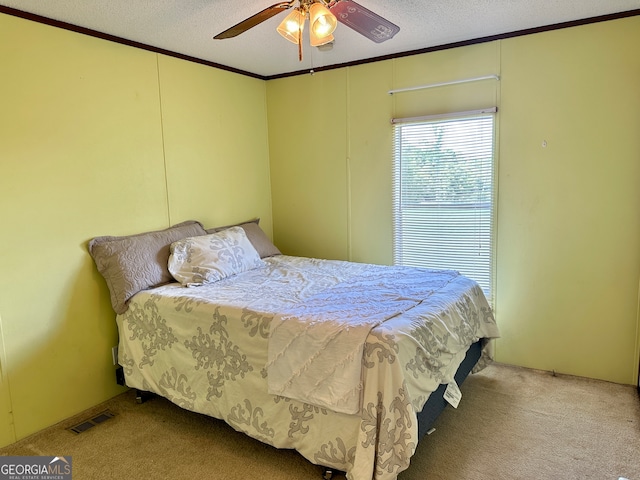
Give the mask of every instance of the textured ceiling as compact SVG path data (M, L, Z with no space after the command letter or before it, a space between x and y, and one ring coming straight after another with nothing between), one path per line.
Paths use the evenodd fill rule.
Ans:
M384 0L357 0L360 4L396 24L402 29L395 37L383 43L374 43L342 24L337 25L334 48L327 52L310 47L307 38L304 43L304 57L302 63L298 59L297 46L281 38L275 30L286 14L281 13L237 37L223 40L213 40L213 36L278 1L275 0L0 0L0 5L157 48L221 65L262 77L268 77L342 64L529 29L631 11L640 9L640 0L402 0L395 2Z

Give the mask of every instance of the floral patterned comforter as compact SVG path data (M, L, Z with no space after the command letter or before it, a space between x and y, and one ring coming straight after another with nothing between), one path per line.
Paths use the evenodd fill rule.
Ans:
M327 407L268 393L268 354L271 322L283 312L297 310L331 292L345 287L381 268L373 265L285 256L265 258L266 266L211 284L193 288L172 284L135 294L126 313L117 316L120 337L119 362L124 368L127 385L162 395L183 408L222 419L236 429L277 448L294 448L313 463L345 471L349 480L391 480L408 467L417 443L416 412L421 410L429 395L441 384L451 381L469 346L480 339L486 339L479 368L491 360L489 340L499 335L491 310L479 286L465 277L447 272L447 282L426 282L434 286L421 299L384 320L371 325L361 349L362 354L359 411L354 414L341 413ZM388 267L389 275L405 270L401 267ZM444 273L424 270L423 275L432 277Z

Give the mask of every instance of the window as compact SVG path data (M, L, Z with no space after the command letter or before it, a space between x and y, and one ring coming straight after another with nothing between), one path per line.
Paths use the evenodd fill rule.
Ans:
M480 113L450 118L438 118L420 121L395 121L394 165L394 264L433 268L454 269L478 282L492 304L494 233L494 113Z

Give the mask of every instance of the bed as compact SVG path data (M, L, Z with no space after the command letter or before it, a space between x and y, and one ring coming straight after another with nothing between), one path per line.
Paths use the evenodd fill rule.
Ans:
M391 480L408 467L417 444L446 403L444 392L449 384L453 390L472 369L479 370L491 361L491 340L499 335L493 314L479 285L453 271L384 266L282 255L261 230L257 221L205 230L199 222L185 222L165 230L126 237L98 237L89 242L89 250L108 285L119 331L119 360L129 387L161 395L183 408L224 420L233 428L277 448L295 449L312 463L345 473L349 480Z

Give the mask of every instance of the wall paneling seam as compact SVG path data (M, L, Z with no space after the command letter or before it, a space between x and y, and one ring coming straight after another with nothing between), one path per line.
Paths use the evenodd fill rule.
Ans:
M171 217L169 193L169 187L167 163L164 130L164 121L161 86L159 54L156 54L156 66L157 80L160 123L160 127L162 150L163 165L164 171L165 189L166 207L167 211L168 227L173 224Z

